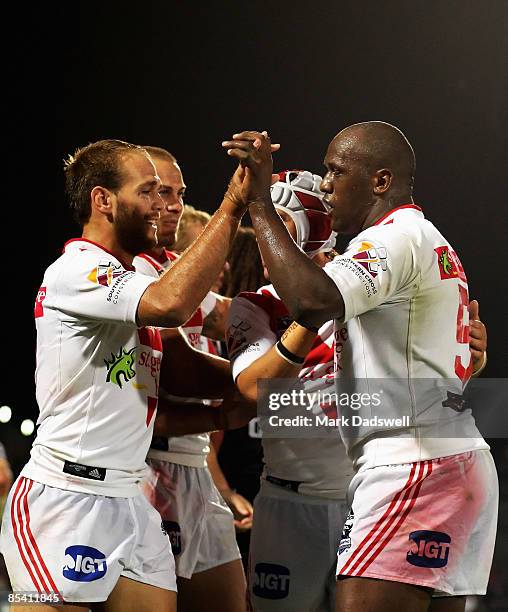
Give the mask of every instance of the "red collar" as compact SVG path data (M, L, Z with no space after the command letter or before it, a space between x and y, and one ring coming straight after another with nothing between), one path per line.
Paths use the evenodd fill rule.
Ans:
M74 242L85 242L90 244L107 253L119 261L126 270L133 271L136 269L130 264L125 263L122 259L112 252L100 244L88 239L84 238L74 238L67 241L64 245L63 250L65 251L66 247L70 244Z
M403 209L414 209L420 212L423 212L421 207L414 204L404 204L406 205L401 205L391 210L386 213L376 221L373 225L385 224L386 219L396 212Z
M153 251L147 251L146 253L157 262L162 265L169 261L175 261L178 257L177 253L172 252L165 248L164 247L161 255Z

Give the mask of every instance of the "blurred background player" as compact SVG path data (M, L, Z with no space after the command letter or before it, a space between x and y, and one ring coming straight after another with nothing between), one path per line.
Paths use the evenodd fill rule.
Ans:
M312 612L333 610L335 599L335 574L337 537L342 529L347 513L346 492L352 473L352 466L335 431L318 438L295 437L289 438L268 436L262 438L265 464L259 494L255 500L248 575L249 593L252 609L257 611ZM276 344L283 336L285 345L292 340L284 335L295 332L289 328L291 321L288 312L272 285L266 285L254 293L241 293L233 299L228 324L228 345L234 379L241 393L256 400L258 378L300 377L309 392L321 389L329 393L334 374L334 347L333 322L325 323L310 341L305 361L299 364L291 364L277 351ZM319 266L326 264L336 241L318 186L322 178L307 171L288 171L280 174L271 191L276 208L296 244ZM348 340L344 329L336 335L341 344ZM329 416L336 408L326 407ZM277 579L268 580L268 574L276 575Z
M214 485L207 466L207 457L209 450L209 433L175 436L155 436L148 454L149 475L143 482L142 489L147 498L161 514L164 526L170 538L175 559L178 590L178 608L183 611L218 610L225 612L239 612L244 609L245 595L245 579L235 538L233 515ZM173 155L161 148L145 147L154 161L161 183L160 194L164 204L158 223L157 245L134 259L136 269L157 276L169 269L178 256L172 249L180 232L179 225L184 210L183 201L185 185L181 171ZM202 336L204 325L214 338L224 338L224 318L231 301L210 292L194 314L181 328L191 347L215 353L214 345ZM179 246L183 251L195 241L210 217L193 210L185 222L185 237L190 241L186 245L180 237ZM170 396L161 386L160 393L168 403L187 404L188 411L200 400ZM196 393L202 383L196 372L195 381ZM179 376L178 363L173 374Z
M244 427L213 432L211 436L211 451L208 458L209 465L215 482L226 500L239 495L248 502L249 515L242 521L236 521L237 539L245 569L247 569L251 534L250 529L253 522L252 503L259 490L261 473L263 468L263 453L256 418ZM228 265L221 291L225 296L233 297L241 291L256 291L264 282L263 268L253 228L240 226L228 256ZM221 344L221 356L229 358L226 344Z

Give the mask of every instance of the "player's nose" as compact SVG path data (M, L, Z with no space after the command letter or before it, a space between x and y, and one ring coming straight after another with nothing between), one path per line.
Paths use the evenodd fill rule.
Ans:
M327 172L322 179L320 185L320 190L324 193L332 193L332 184L330 174L331 173Z

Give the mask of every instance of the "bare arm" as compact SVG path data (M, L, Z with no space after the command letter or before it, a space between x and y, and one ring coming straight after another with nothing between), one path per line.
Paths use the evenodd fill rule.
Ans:
M139 326L152 325L164 327L178 327L190 318L204 298L222 269L240 221L246 209L244 202L248 201L248 191L242 183L245 173L240 166L234 174L221 205L196 241L160 279L149 286L144 293L138 305L137 318Z
M256 404L252 402L247 402L239 394L230 389L219 406L211 406L203 404L178 403L161 398L159 400L157 415L154 430L154 436L177 436L209 432L217 430L234 429L245 426L256 414Z
M281 378L296 378L302 368L302 364L292 364L281 356L274 345L270 350L259 358L239 374L236 380L236 384L243 397L252 402L256 401L258 397L258 379ZM281 342L291 353L304 358L315 342L316 334L293 322L282 336Z
M239 159L247 168L250 174L249 179L256 187L250 191L249 210L263 259L269 271L271 280L293 319L315 326L334 318L344 319L344 302L337 287L324 271L307 257L294 243L274 209L270 194L271 174L271 153L269 137L257 132L245 132L236 135L234 140L224 142L223 146L228 149L228 154Z
M234 523L236 528L240 531L246 531L252 527L253 511L252 504L245 498L234 490L230 488L229 484L218 462L217 456L214 445L211 444L209 453L207 457L207 463L215 485L228 505L231 509L235 518Z
M216 301L215 306L213 309L204 319L202 335L212 339L221 341L225 339L225 333L226 323L231 302L231 298L225 297L218 294L214 294Z
M163 356L160 375L160 386L167 392L173 395L184 397L193 397L210 399L223 398L226 392L234 388L232 381L229 361L217 356L211 355L195 349L191 346L180 331L176 329L167 329L160 331L163 343Z

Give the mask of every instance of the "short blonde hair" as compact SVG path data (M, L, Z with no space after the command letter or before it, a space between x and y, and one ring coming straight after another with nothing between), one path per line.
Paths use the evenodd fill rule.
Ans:
M177 236L173 249L180 253L189 247L193 240L192 239L189 232L190 226L201 225L203 229L211 218L210 214L204 211L197 209L191 205L186 204L178 227Z

